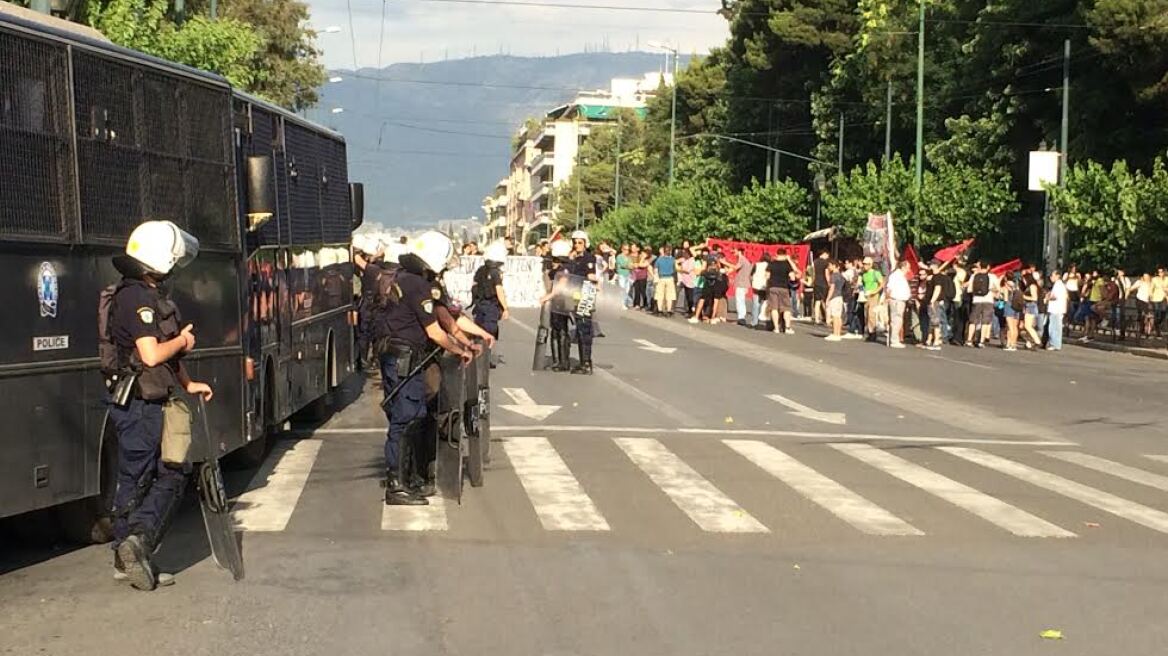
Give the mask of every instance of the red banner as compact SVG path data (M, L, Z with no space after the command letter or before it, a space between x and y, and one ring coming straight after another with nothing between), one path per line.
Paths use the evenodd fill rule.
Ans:
M780 251L785 251L798 268L803 269L809 262L811 250L810 244L764 244L749 242L742 242L709 238L706 245L710 248L720 247L725 255L731 256L736 248L742 248L748 260L754 263L759 261L763 253L769 253L772 257Z
M711 250L719 246L728 261L736 262L734 253L735 249L741 248L747 258L752 264L758 262L764 253L770 254L772 258L780 251L785 252L797 268L801 270L810 265L811 247L807 244L765 244L708 238L706 244ZM729 279L729 286L727 297L733 297L735 288L732 275ZM748 296L753 297L753 290L748 290Z
M954 259L966 251L973 243L975 239L969 238L960 243L938 250L934 255L934 259L944 263Z
M910 268L910 272L913 277L917 276L921 267L919 257L911 244L905 246L903 257L905 261L909 262Z
M1006 275L1022 268L1022 263L1021 259L1015 259L991 268L991 272L999 277Z

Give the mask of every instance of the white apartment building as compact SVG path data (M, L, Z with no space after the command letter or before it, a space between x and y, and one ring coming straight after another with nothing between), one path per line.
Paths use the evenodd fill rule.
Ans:
M611 80L610 89L579 92L573 101L555 108L546 113L539 124L523 126L516 135L507 190L507 234L528 245L549 235L558 216L555 190L572 177L580 147L593 126L614 120L616 109L632 109L643 117L646 110L646 101L663 85L668 86L673 84L672 75L653 72L638 78L618 78Z

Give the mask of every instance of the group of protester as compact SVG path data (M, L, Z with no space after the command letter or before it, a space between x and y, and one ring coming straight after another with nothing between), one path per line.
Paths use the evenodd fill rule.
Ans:
M782 250L751 263L742 249L724 250L683 242L680 246L598 245L598 270L622 291L625 308L670 317L680 313L692 323L726 323L731 289L738 325L792 335L796 318L830 326L826 340L863 339L886 342L891 348L904 348L907 340L932 351L947 345L983 348L995 340L1004 350L1033 349L1060 350L1071 325L1083 326L1082 341L1093 339L1102 327L1123 332L1128 319L1123 310L1127 300L1134 297L1140 337L1162 336L1168 312L1168 277L1162 267L1132 280L1121 271L1080 273L1076 267L1047 273L1026 264L1007 271L993 270L989 264L956 258L919 265L904 259L886 276L871 258L833 260L825 251L804 267Z

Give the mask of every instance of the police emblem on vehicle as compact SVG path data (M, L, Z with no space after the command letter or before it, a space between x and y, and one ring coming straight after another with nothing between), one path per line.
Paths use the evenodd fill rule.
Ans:
M40 316L55 318L58 313L59 292L57 275L53 266L50 262L42 262L39 270L37 290L38 294Z

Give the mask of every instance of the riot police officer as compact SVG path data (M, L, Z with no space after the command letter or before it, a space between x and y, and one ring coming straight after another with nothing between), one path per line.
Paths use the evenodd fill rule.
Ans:
M582 286L581 295L586 297L589 291L596 292L595 285L599 284L596 268L596 259L590 249L590 242L587 233L580 229L572 233L572 255L567 267L571 275L579 280ZM580 362L571 372L575 374L592 374L592 350L594 334L591 310L581 311L579 304L573 314L573 320L575 324L575 336L579 350Z
M401 382L401 386L390 400L386 413L389 424L385 446L386 477L385 504L390 505L424 505L428 503L425 496L410 488L402 452L405 444L420 445L429 440L429 428L432 419L425 378L414 369L425 359L429 341L469 362L473 355L443 330L438 321L435 295L427 274L441 272L454 254L454 245L444 234L432 231L423 234L410 245L410 250L399 257L400 268L395 275L393 294L378 317L387 338L383 340L379 357L384 392L388 396Z
M505 263L507 255L507 246L501 241L489 245L484 254L484 264L475 272L472 290L472 297L474 304L474 322L497 339L499 335L498 322L509 318L509 311L504 291L501 267Z
M356 346L358 367L362 369L374 363L374 359L370 357L369 352L372 343L371 336L373 329L370 323L371 312L370 307L376 293L376 277L380 275L380 265L383 255L384 245L375 238L367 235L354 238L353 243L354 250L353 257L354 264L360 273L361 293L357 306L358 317Z
M567 240L557 239L550 244L550 256L544 265L550 280L550 291L541 299L541 303L551 303L549 315L552 365L552 371L565 372L571 368L570 359L571 339L569 319L572 309L569 277L570 273L569 265L572 246Z
M118 473L114 507L115 577L129 581L137 589L150 590L173 581L169 574L158 575L149 559L160 543L187 484L188 473L184 469L186 455L163 452L164 419L174 421L176 416L190 422L189 414L172 414L172 397L179 388L210 401L213 393L208 384L191 380L180 359L196 346L192 324L183 325L178 309L160 286L176 269L188 265L198 253L198 241L169 221L146 221L132 231L123 254L113 258L114 267L123 275L108 309L108 335L116 350L116 373L112 378L109 416L117 432Z

